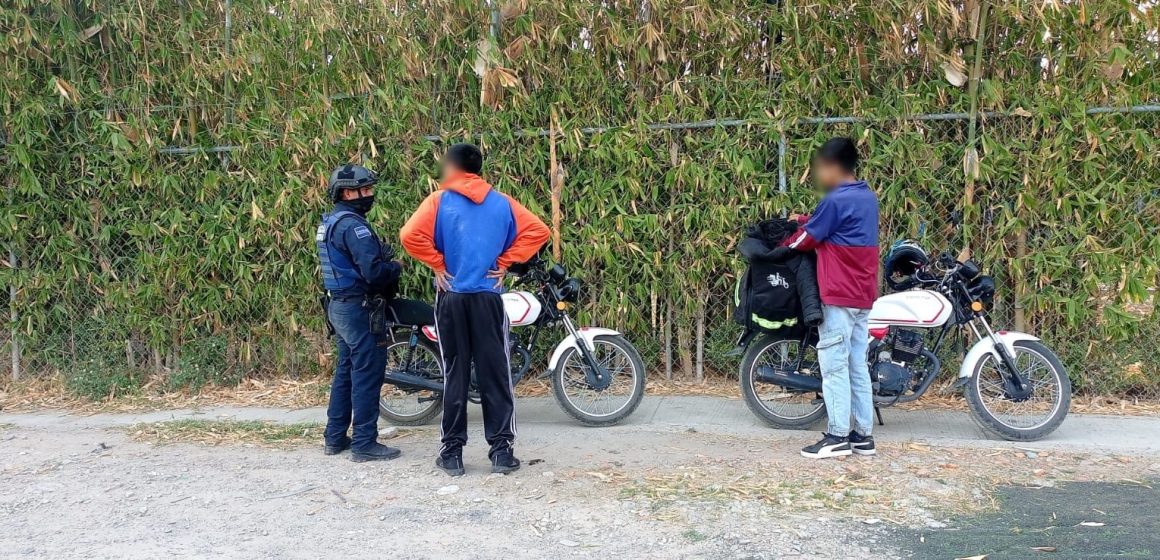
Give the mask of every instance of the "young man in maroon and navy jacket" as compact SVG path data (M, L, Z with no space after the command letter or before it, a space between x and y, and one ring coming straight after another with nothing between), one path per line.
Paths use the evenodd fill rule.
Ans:
M876 196L866 183L856 178L858 155L854 142L847 138L834 138L823 144L816 153L813 162L813 172L817 181L826 194L811 216L798 216L804 226L784 242L787 247L802 251L815 251L817 255L817 274L823 309L823 322L819 329L818 353L823 380L823 397L828 411L828 428L820 442L802 449L802 455L811 458L825 458L852 454L873 455L875 448L871 433L873 422L872 388L867 361L869 311L878 295L878 205ZM851 413L855 422L850 430Z

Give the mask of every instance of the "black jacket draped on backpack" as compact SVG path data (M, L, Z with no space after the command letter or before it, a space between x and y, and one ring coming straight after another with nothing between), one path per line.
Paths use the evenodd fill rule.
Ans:
M821 324L823 315L818 288L815 256L811 253L803 253L780 245L782 241L794 233L799 226L797 222L784 219L773 219L760 222L747 228L745 236L737 248L750 265L738 282L735 297L735 321L748 328L781 333L788 335L801 333L805 327L814 327Z

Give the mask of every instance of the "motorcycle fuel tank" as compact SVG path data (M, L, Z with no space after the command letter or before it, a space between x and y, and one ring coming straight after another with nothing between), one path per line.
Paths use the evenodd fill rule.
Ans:
M502 294L503 306L512 326L518 326L527 325L535 322L541 313L542 305L540 301L534 294L524 291L511 291Z
M930 328L942 326L949 320L953 312L952 304L940 293L930 290L912 290L885 295L875 301L869 315L869 323L871 328L887 326L903 326L923 328Z

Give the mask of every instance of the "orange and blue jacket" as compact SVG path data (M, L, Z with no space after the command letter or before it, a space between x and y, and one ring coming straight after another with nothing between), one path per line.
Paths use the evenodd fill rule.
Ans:
M451 276L451 291L460 293L501 292L496 280L485 277L490 270L507 270L510 265L527 261L549 240L550 232L544 222L511 197L492 189L491 185L477 175L464 173L447 178L441 185L440 189L426 198L400 231L401 244L408 253L437 272L445 272Z

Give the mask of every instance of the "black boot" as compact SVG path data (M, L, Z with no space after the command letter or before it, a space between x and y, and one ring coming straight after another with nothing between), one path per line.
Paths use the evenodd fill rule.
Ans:
M390 460L398 457L402 454L399 449L386 446L379 443L374 443L368 448L356 450L352 450L351 462L361 462Z
M492 467L492 473L506 474L517 471L521 465L520 460L516 458L510 450L505 450L492 455L491 459Z
M456 477L465 475L465 470L461 454L453 454L446 456L438 456L435 463L437 467L450 476Z
M351 440L348 436L335 443L325 443L324 448L324 454L328 456L338 455L350 448L351 444Z

